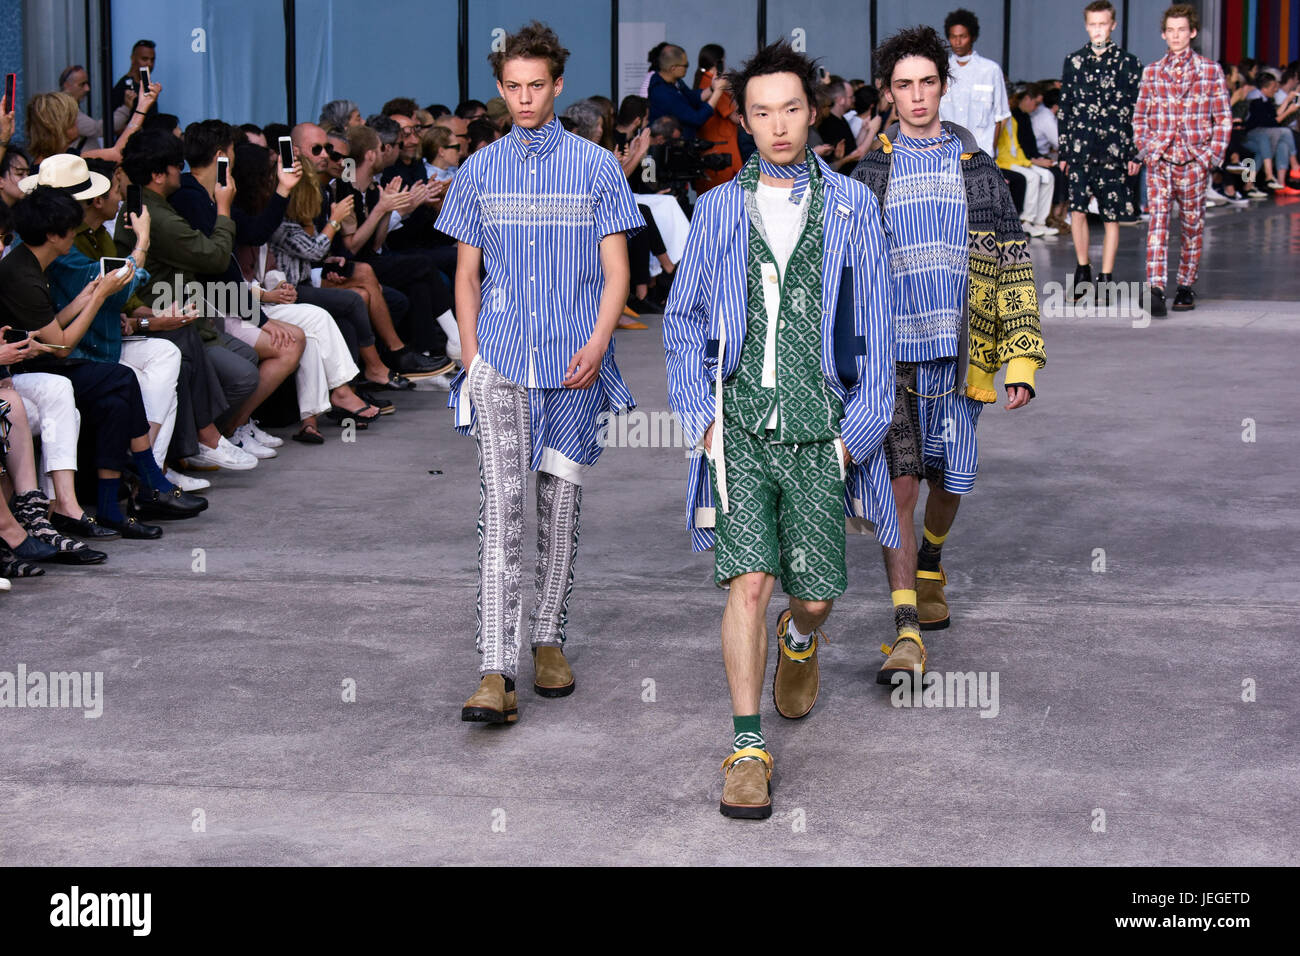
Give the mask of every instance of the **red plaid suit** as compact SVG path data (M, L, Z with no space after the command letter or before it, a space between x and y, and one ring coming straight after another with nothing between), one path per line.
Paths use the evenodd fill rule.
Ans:
M1146 270L1150 286L1164 288L1166 284L1169 217L1173 200L1179 202L1182 231L1182 246L1177 281L1180 286L1192 286L1197 276L1203 241L1204 202L1209 168L1219 163L1226 149L1232 127L1229 96L1220 65L1189 50L1176 55L1170 52L1144 69L1133 119L1134 143L1139 155L1147 163L1149 224Z

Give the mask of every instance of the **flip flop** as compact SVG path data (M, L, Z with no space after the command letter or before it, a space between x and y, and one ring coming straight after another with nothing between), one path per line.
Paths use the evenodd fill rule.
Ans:
M314 426L302 426L298 432L291 436L294 441L309 444L319 445L324 443L324 438Z

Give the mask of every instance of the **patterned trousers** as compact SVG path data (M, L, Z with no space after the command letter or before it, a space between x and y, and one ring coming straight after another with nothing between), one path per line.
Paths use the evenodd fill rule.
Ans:
M1179 202L1182 241L1177 284L1191 287L1197 278L1203 245L1205 194L1208 181L1208 168L1195 161L1180 166L1157 160L1147 162L1148 180L1148 209L1150 216L1147 245L1146 270L1147 280L1152 287L1165 289L1167 285L1169 224L1172 201Z
M531 453L529 389L509 381L478 356L470 366L465 383L477 414L480 471L479 546L479 574L476 645L481 656L480 673L500 673L513 680L517 672L522 606L521 583L525 509ZM530 645L563 645L578 541L582 486L539 470L537 480L537 549L534 605L529 619Z

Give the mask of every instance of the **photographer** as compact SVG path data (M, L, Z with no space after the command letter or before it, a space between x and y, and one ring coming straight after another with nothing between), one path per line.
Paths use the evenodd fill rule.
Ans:
M705 92L690 89L683 80L689 66L689 61L684 50L680 46L668 45L660 51L657 61L657 72L650 80L648 92L651 123L663 116L672 116L680 122L683 137L692 140L696 138L700 126L713 116L715 107L721 100L727 89L725 77L710 76L710 88Z

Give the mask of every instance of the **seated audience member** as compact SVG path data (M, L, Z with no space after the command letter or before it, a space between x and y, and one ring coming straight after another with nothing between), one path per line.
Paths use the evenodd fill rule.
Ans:
M64 70L59 78L60 91L72 96L78 105L76 122L78 139L72 152L79 152L88 146L93 149L105 145L98 141L103 138L103 121L94 119L81 110L81 105L89 96L91 89L88 73L83 65L71 65ZM125 128L134 108L136 94L132 88L125 102L114 110L113 119L114 136Z
M142 125L143 130L161 130L178 139L183 138L183 132L178 115L166 113L159 113L155 111L146 116Z
M283 440L264 432L251 418L254 411L297 369L305 346L305 334L300 327L269 318L258 306L233 255L227 257L221 268L199 273L199 279L213 286L231 290L233 300L228 306L212 303L222 314L225 334L257 352L259 382L254 392L227 420L232 443L259 458L274 457ZM185 155L190 171L181 176L181 185L171 196L170 203L196 231L213 238L219 213L215 197L219 188L217 168L219 157L233 165L233 136L231 127L218 119L189 124L185 134ZM234 244L260 245L268 240L282 218L283 209L273 209L263 216L236 216L233 207L234 180L228 169L226 188L230 190L230 200L224 211L235 225Z
M1043 96L1037 107L1030 112L1031 124L1039 154L1054 160L1058 159L1059 143L1059 127L1057 117L1059 112L1060 90L1054 87L1044 87L1040 84Z
M427 185L419 181L407 190L399 176L381 185L381 174L399 158L400 149L390 153L383 143L383 136L368 125L349 130L350 156L356 164L354 181L334 184L337 198L353 197L357 231L343 236L343 243L349 254L371 266L381 285L394 287L408 297L410 305L402 332L417 354L424 354L434 365L434 375L445 375L456 367L447 354L448 347L458 352L459 340L455 322L451 292L432 256L412 242L396 252L387 246L392 211L407 215L427 198ZM400 137L402 128L388 117L378 117L375 124L383 128L386 124ZM379 137L379 152L368 147ZM437 379L436 385L449 384L450 380ZM413 164L420 167L417 175L423 175L422 163ZM431 242L431 237L423 236L416 239ZM418 138L412 148L418 151ZM409 375L406 368L397 369Z
M1064 219L1068 198L1068 182L1066 174L1050 156L1040 152L1030 116L1041 104L1044 93L1037 84L1023 84L1012 89L1009 99L1016 126L1018 140L1021 150L1034 166L1047 169L1053 178L1052 208L1045 224L1060 231L1068 227Z
M435 115L435 125L443 127L450 131L453 141L457 146L459 151L458 164L463 164L468 155L469 148L468 127L468 122L450 114L439 116Z
M1284 181L1289 173L1300 176L1300 169L1296 157L1296 142L1291 130L1284 126L1300 112L1300 103L1293 98L1279 109L1275 97L1280 85L1278 79L1271 72L1261 72L1257 78L1257 90L1262 95L1249 100L1243 127L1245 132L1244 147L1254 155L1257 170L1262 169L1264 185L1272 191L1289 192Z
M20 147L11 145L0 160L0 201L7 207L13 207L25 194L19 184L30 175L31 164L26 152Z
M504 135L511 129L512 121L507 103L503 98L498 96L490 100L486 105L486 117L494 126L500 135Z
M441 118L454 115L449 107L441 103L433 103L424 108L433 116L435 122Z
M1035 164L1026 156L1020 143L1019 128L1016 118L1013 114L1002 127L996 146L995 164L1004 171L1022 179L1025 186L1025 196L1021 219L1025 232L1032 237L1055 236L1059 230L1046 224L1046 220L1051 210L1055 180L1051 171L1043 166ZM1011 109L1012 103L1008 96L1007 108Z
M166 457L178 415L177 386L182 360L178 347L166 340L123 336L121 316L133 294L148 287L150 276L144 268L150 233L148 213L143 210L136 223L137 244L131 255L132 265L126 286L106 300L70 357L91 362L119 363L131 369L137 377L149 426L149 435L158 467L166 470ZM56 310L68 305L100 272L102 258L118 256L114 241L102 224L118 214L121 201L115 164L106 160L86 160L67 154L50 158L42 166L40 177L42 184L67 190L83 182L90 184L72 195L82 206L83 218L71 249L56 258L46 270ZM168 475L168 481L186 491L198 490Z
M252 144L267 148L268 144L263 130L255 124L245 123L236 128L234 132L235 145Z
M351 126L364 125L360 110L357 104L350 100L344 99L337 99L325 104L322 108L317 125L327 129L334 127L345 129Z
M663 116L672 116L680 122L684 138L696 139L699 127L714 113L714 109L728 89L725 78L719 76L713 80L706 96L700 91L690 89L684 81L689 63L685 50L678 46L667 44L661 48L656 60L654 75L650 77L647 95L652 123Z
M873 85L867 84L857 89L854 93L852 116L845 114L854 130L859 148L865 146L868 152L878 146L878 135L881 129L881 119L878 114L879 92Z
M329 412L336 421L352 416L359 424L369 422L380 414L354 393L348 384L358 375L358 368L349 354L348 344L330 313L318 306L298 301L297 288L278 267L274 254L265 243L240 245L236 253L245 277L256 281L262 309L275 320L295 325L305 333L304 353L295 373L301 424L295 440L317 445L323 441L317 426L316 416ZM270 209L278 212L277 230L283 220L289 198L305 171L299 162L291 171L283 170L278 162L272 162L269 151L246 146L235 150L236 201L233 210L237 225L241 219L258 220Z
M421 148L427 179L433 182L449 182L453 179L458 168L459 150L449 129L435 125L422 139Z
M53 549L43 560L72 565L88 565L104 563L108 555L88 547L82 542L62 533L52 525L50 518L51 501L42 494L38 484L33 428L40 428L41 421L31 422L27 412L28 400L17 389L4 366L13 356L11 343L0 343L0 405L8 404L8 448L0 458L0 500L8 501L8 511L31 537ZM74 484L76 444L75 404L70 383L58 375L37 374L22 376L44 379L59 383L66 391L66 406L73 429L71 440L71 467L65 470L68 485ZM14 545L23 553L22 538L13 543L0 534L12 557ZM71 507L79 508L74 493Z
M64 192L41 185L13 208L14 225L22 243L0 262L0 323L33 332L35 357L24 360L22 370L60 375L70 380L82 420L82 431L93 436L98 477L97 523L131 538L158 538L163 533L160 527L141 524L136 514L124 515L118 505L120 477L130 455L141 484L133 497L133 511L146 504L158 516L187 517L208 507L206 501L184 492L167 481L154 459L149 440L149 428L138 382L133 372L121 364L53 358L73 351L108 298L126 287L131 277L130 265L94 279L64 309L56 311L45 271L58 256L68 253L84 215L81 206Z
M28 104L26 114L26 127L31 165L36 168L46 157L64 153L78 140L77 117L80 113L75 98L63 92L37 94ZM134 113L112 148L84 151L83 158L99 157L118 161L125 145L149 118L148 111L152 108L159 86L154 83L141 100L141 109Z
M390 369L383 361L377 347L376 337L383 341L389 353L400 364L412 353L397 334L374 271L365 263L329 256L333 241L353 215L353 198L349 196L331 205L325 225L319 231L316 224L321 212L322 196L313 163L303 164L303 176L292 189L284 218L267 244L287 282L297 287L297 300L322 307L333 316L347 343L354 362L363 368L363 388L402 391L414 388L414 382ZM343 268L352 267L352 276L322 273L319 287L314 284L313 273L318 263L327 263ZM353 127L352 135L374 135L363 127ZM370 401L366 391L359 396Z
M229 215L234 183L215 191L212 235L195 228L168 200L181 189L184 144L163 131L144 131L128 145L121 164L130 182L140 186L143 203L150 215L150 240L145 267L153 276L183 290L202 275L221 274L231 260L234 241L234 224ZM200 451L188 459L193 464L238 470L256 467L258 458L228 440L234 429L233 418L247 408L248 399L262 386L256 350L227 332L211 302L193 302L201 311L193 324L204 344L207 362L216 373L228 407L214 422L219 436L214 447L200 437ZM121 213L114 228L114 239L121 254L134 247L135 238ZM203 418L202 409L196 407L196 417Z
M480 101L472 99L468 99L458 104L455 110L455 116L470 122L483 118L487 112L486 104Z
M268 148L274 150L278 150L278 142L281 137L287 136L291 136L291 130L288 125L281 123L270 123L263 126L263 132L265 136Z
M470 154L500 138L500 134L494 125L488 120L484 118L471 121L468 126L467 133Z

